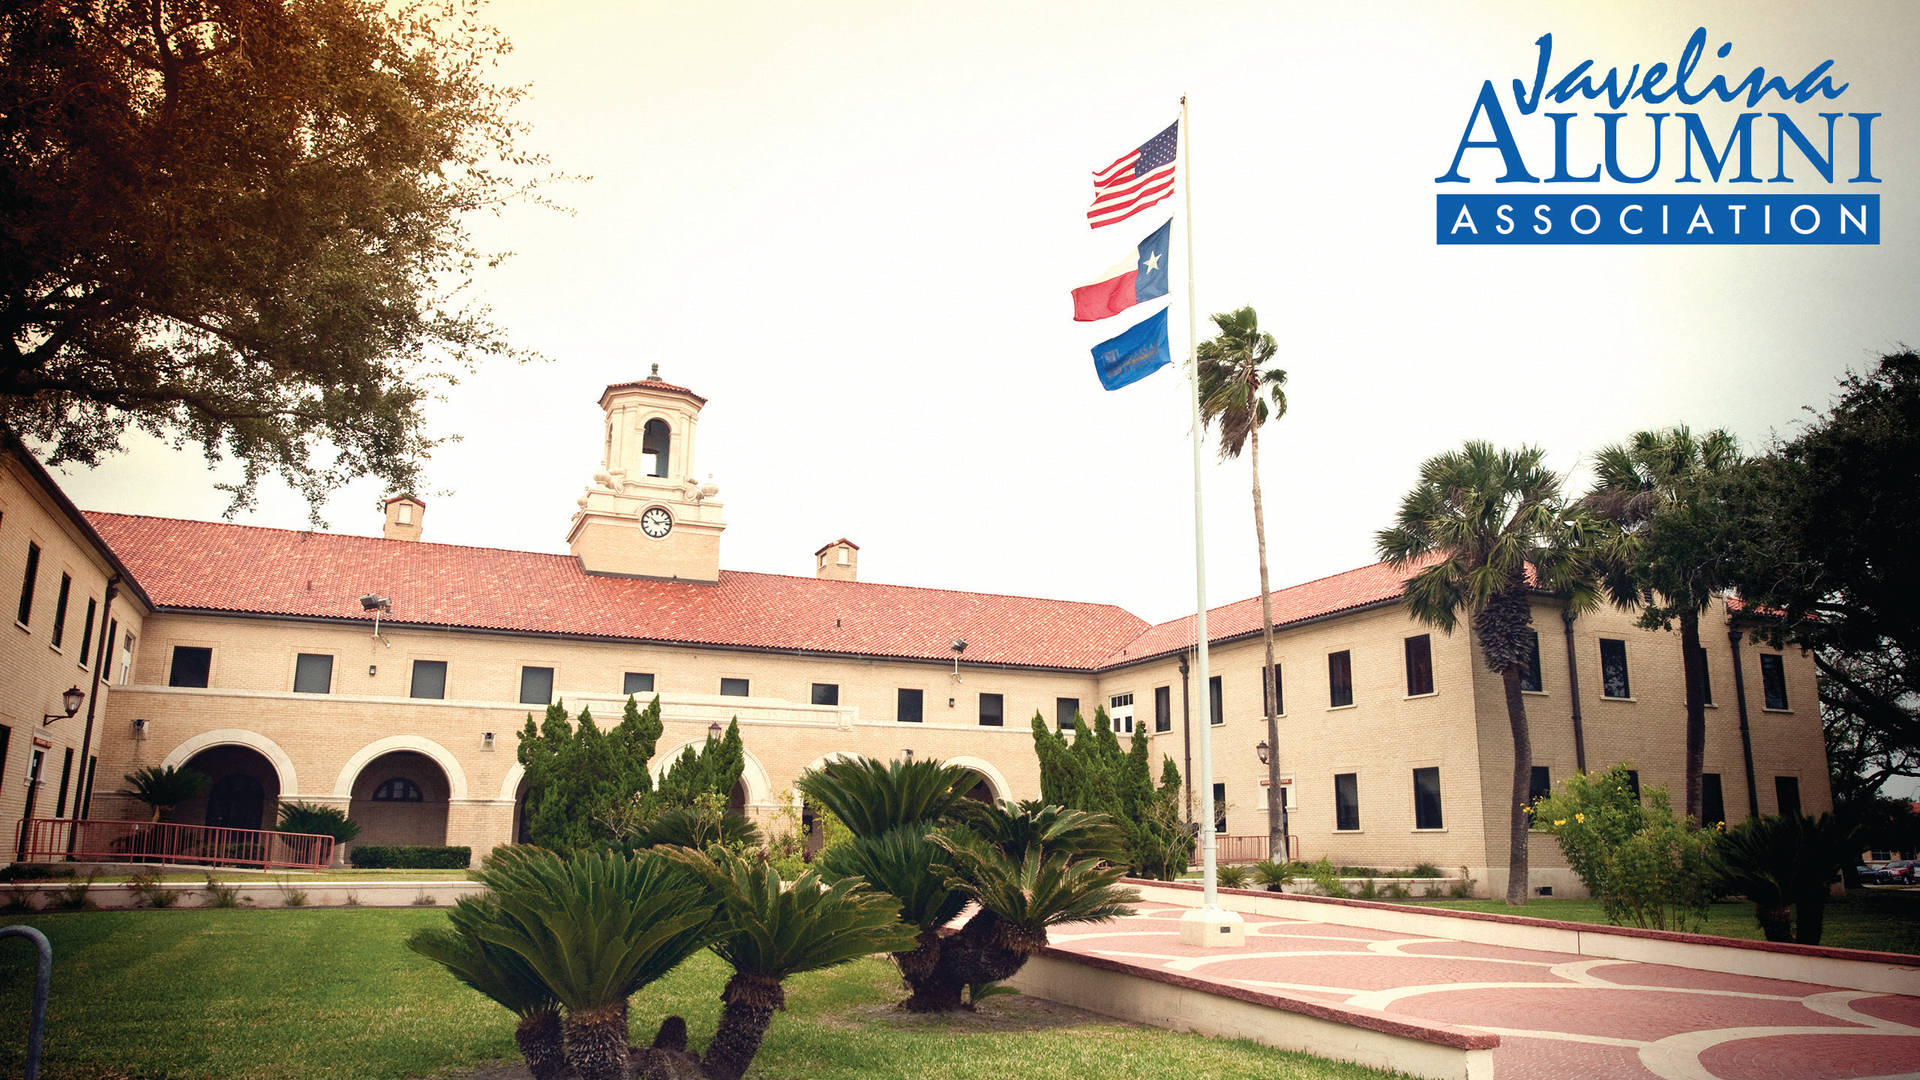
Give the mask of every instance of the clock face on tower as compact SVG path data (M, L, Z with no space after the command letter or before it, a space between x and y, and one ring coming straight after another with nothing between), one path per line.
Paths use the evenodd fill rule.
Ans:
M651 507L640 516L640 525L645 534L656 539L665 537L673 528L673 518L669 511L660 507Z

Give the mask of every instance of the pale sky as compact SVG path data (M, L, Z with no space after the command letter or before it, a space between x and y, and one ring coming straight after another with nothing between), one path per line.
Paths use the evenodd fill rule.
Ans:
M1753 447L1829 400L1837 377L1920 335L1915 243L1920 227L1920 81L1911 65L1920 7L1911 3L1303 4L555 3L503 0L490 10L517 46L504 78L531 84L528 146L589 181L555 190L573 217L527 206L473 224L483 244L515 254L480 283L500 322L552 362L479 371L430 413L434 430L465 436L430 463L426 540L556 552L601 450L600 389L661 365L662 376L708 397L694 469L715 478L726 513L723 568L809 575L813 550L843 534L861 545L862 580L1116 603L1155 622L1191 612L1194 598L1188 389L1171 368L1117 393L1100 389L1087 350L1155 307L1094 324L1073 324L1068 290L1128 253L1181 199L1091 233L1084 224L1091 172L1165 127L1190 93L1198 311L1254 305L1279 343L1292 408L1262 441L1270 562L1276 588L1362 565L1424 458L1471 438L1545 446L1552 466L1572 473L1602 444L1669 423L1728 428ZM1836 103L1789 107L1810 123L1820 109L1884 113L1872 129L1883 221L1878 247L1438 247L1433 202L1482 82L1532 75L1539 35L1555 35L1555 76L1582 57L1606 67L1674 63L1696 25L1735 51L1701 67L1736 79L1757 63L1794 81L1824 59L1850 88ZM198 455L140 442L95 470L62 473L69 494L87 508L214 520L225 504ZM1258 590L1246 462L1216 464L1209 451L1205 482L1210 604ZM334 531L378 535L378 489L343 489L323 512ZM244 523L304 528L305 503L272 484ZM1187 262L1173 259L1175 350L1185 350ZM1499 192L1491 154L1468 158L1475 192ZM1761 128L1755 170L1771 173L1772 129ZM1680 193L1669 165L1645 192ZM1790 192L1848 191L1813 179ZM1572 153L1595 154L1589 128ZM1644 137L1625 154L1644 166Z

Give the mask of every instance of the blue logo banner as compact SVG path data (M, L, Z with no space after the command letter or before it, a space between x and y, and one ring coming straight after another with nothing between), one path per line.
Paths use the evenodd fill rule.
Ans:
M1872 245L1880 243L1879 195L1759 195L1755 194L1631 195L1554 193L1534 196L1499 194L1443 194L1436 196L1436 239L1439 244L1521 245L1738 244L1815 245Z
M1095 346L1092 351L1098 377L1106 390L1112 391L1136 382L1171 362L1167 331L1167 309L1163 307L1160 311L1119 335Z

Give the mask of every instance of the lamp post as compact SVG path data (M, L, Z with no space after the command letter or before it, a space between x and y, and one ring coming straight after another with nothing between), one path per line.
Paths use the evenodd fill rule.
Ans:
M707 730L709 741L719 740L724 733L724 727L717 721L712 722Z
M1261 764L1267 764L1270 760L1271 749L1269 745L1265 740L1261 740L1255 747L1256 753Z

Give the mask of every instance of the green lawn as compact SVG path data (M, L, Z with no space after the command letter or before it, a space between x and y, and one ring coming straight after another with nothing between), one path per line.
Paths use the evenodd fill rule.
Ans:
M1920 954L1920 890L1858 889L1831 901L1826 910L1822 946ZM1420 901L1414 906L1490 912L1582 923L1606 923L1599 901L1591 899L1538 899L1516 909L1499 900ZM1702 933L1728 937L1763 940L1750 902L1712 904Z
M90 911L27 918L53 941L55 964L44 1070L47 1080L328 1080L377 1080L460 1075L490 1063L513 1059L512 1017L402 946L402 938L414 928L444 923L444 912L408 909ZM750 1076L776 1080L1079 1078L1298 1078L1302 1080L1361 1080L1389 1074L1259 1047L1096 1020L1017 997L992 999L975 1015L952 1019L903 1016L889 1007L902 996L892 964L874 958L788 982L789 1011L778 1016ZM661 1015L685 1014L697 1045L714 1030L726 968L704 953L633 999L635 1040L648 1040ZM19 941L0 944L0 1076L20 1075L31 986L31 950Z

